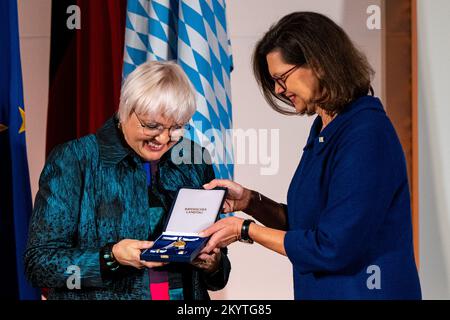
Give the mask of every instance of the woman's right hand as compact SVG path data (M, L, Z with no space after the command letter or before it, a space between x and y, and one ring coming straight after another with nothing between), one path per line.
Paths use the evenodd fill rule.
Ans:
M152 241L144 241L129 239L124 239L114 245L112 249L112 252L115 258L121 265L125 265L134 267L140 269L145 267L149 268L160 267L167 264L162 262L152 262L142 261L140 258L141 250L150 248L154 245Z
M237 211L245 211L247 208L250 201L251 195L251 191L245 188L239 184L230 180L220 179L215 179L210 182L202 186L206 189L213 189L216 187L224 187L228 189L227 197L224 203L223 209L225 214L226 213Z

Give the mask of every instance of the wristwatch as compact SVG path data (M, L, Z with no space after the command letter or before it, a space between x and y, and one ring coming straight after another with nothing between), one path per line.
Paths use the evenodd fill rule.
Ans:
M251 219L245 219L242 225L240 238L239 241L242 242L252 244L253 242L249 235L249 227L251 223L255 223L255 221Z

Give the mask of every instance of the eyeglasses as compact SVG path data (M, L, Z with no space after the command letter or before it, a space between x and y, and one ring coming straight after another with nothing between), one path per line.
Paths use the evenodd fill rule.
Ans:
M272 77L273 81L275 81L279 86L283 88L283 92L287 90L286 82L288 78L293 72L294 71L300 67L302 66L300 65L296 65L285 72L281 75L277 77Z
M147 124L142 121L139 117L135 111L133 111L133 112L138 120L143 130L143 134L149 136L157 136L161 134L167 129L169 130L169 135L172 141L176 141L180 139L183 135L185 130L188 130L192 127L188 124L181 125L177 125L170 127L166 127L161 124L157 123L149 123Z

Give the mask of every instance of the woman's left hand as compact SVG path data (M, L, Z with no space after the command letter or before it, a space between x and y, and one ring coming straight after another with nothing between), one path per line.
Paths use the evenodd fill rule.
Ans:
M202 253L207 253L212 251L216 248L221 248L225 247L234 242L240 239L241 232L242 226L244 220L240 218L234 217L229 217L220 220L210 227L202 231L200 234L201 237L211 237L204 249L203 248Z
M203 270L208 273L211 273L215 271L219 268L221 260L221 252L219 248L215 248L211 253L202 253L191 263L195 266Z

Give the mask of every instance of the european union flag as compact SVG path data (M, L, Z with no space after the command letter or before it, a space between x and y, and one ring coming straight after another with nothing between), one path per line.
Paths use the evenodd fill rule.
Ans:
M38 290L31 287L26 280L24 272L23 254L25 249L28 231L28 223L32 209L25 139L25 116L23 100L22 79L19 44L17 0L0 0L0 7L0 155L0 253L1 257L0 270L0 296L16 299L35 299L39 298Z

